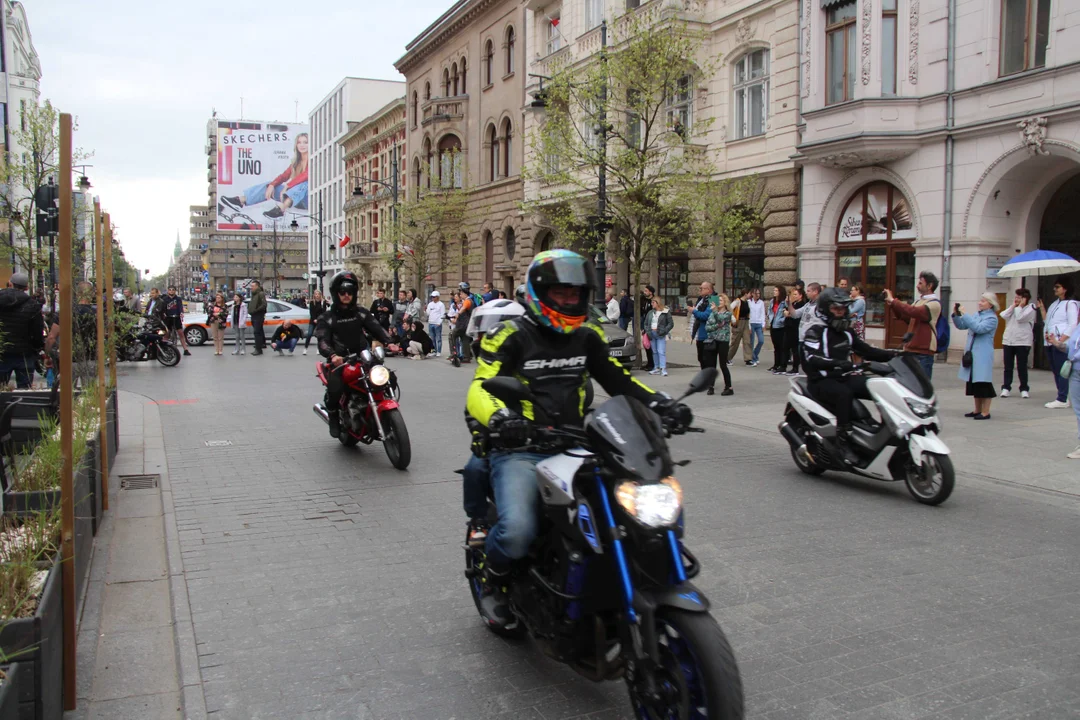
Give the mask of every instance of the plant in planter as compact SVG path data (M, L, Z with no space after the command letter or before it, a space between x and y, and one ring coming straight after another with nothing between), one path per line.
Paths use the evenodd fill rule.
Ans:
M23 678L30 670L24 670L26 663L0 661L7 664L0 664L0 720L19 720L19 698L18 691Z
M0 663L16 660L21 664L17 678L8 692L15 691L19 718L32 717L41 720L59 719L62 715L63 647L61 574L58 559L60 536L59 511L53 510L20 517L7 516L0 520ZM2 710L9 701L0 701L0 720L5 717ZM0 699L5 689L0 685Z

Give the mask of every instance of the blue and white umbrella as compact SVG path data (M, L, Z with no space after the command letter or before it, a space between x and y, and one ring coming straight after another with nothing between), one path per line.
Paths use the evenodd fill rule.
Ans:
M1080 262L1066 254L1054 251L1042 250L1035 250L1017 256L1009 260L1003 267L998 270L997 276L1002 278L1011 277L1042 276L1064 274L1080 271Z

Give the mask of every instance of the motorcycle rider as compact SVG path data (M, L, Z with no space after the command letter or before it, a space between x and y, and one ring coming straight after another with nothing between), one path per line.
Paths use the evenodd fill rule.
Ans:
M587 381L593 375L611 395L627 394L674 419L678 425L689 426L693 416L686 405L673 405L670 396L657 393L633 378L609 353L602 328L587 320L587 311L595 285L593 263L568 249L540 252L529 266L526 277L525 302L526 314L495 325L481 340L477 369L467 396L467 413L488 432L492 448L489 458L491 484L500 516L485 540L486 557L481 568L487 589L480 608L490 625L508 627L513 623L502 586L512 562L526 556L538 530L539 495L535 481L535 465L548 455L521 450L529 444L537 411L531 403L506 403L482 389L483 381L499 375L515 377L525 383L548 416L557 415L559 424L582 425Z
M335 275L330 284L331 308L318 319L315 333L319 351L328 361L332 367L327 376L327 409L330 435L335 438L339 437L340 427L338 408L345 385L339 369L347 355L361 352L369 347L369 336L375 341L384 345L390 342L388 334L367 308L357 304L359 281L356 275L348 270Z
M830 288L820 293L814 309L821 322L808 329L802 345L810 395L836 415L840 448L847 463L854 464L859 460L850 445L852 403L857 399L873 399L866 386L867 378L860 374L851 374L855 366L850 355L855 354L867 360L887 362L895 356L894 352L873 347L857 337L851 330L850 306L853 301L848 293L838 288Z

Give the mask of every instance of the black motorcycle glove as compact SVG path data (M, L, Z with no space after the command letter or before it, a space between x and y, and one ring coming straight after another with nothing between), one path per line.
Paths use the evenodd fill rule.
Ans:
M503 407L494 413L488 423L488 427L492 434L492 442L501 448L512 449L528 445L532 432L532 425L529 420Z
M692 425L694 417L691 409L688 405L681 403L670 406L667 412L667 416L672 424L679 428L686 428Z

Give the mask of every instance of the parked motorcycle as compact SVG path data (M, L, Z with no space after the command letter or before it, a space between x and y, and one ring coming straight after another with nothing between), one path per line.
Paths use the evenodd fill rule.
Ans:
M152 318L141 319L138 326L132 328L120 338L117 355L118 361L137 362L144 362L156 359L161 364L168 367L174 367L180 363L181 353L172 342L167 339L168 332L162 323Z
M858 463L849 464L838 446L836 417L810 395L806 377L792 377L784 421L779 426L780 432L789 443L795 464L805 473L818 476L828 470L844 471L884 481L904 481L915 500L926 505L939 505L953 492L955 477L949 449L939 437L940 423L937 412L937 403L932 384L914 358L909 355L899 355L887 363L865 362L857 365L853 372L870 373L876 376L867 380L867 387L882 420L878 421L860 400L853 400L852 425L849 447L858 457Z
M542 501L540 532L526 559L517 563L509 576L508 604L517 622L490 629L508 637L530 633L545 653L594 681L624 680L637 717L647 720L702 718L733 720L744 717L743 690L732 648L709 611L709 600L689 581L700 572L700 564L683 544L682 488L673 474L674 464L664 438L671 434L697 430L661 418L632 397L616 396L589 413L582 428L559 426L557 417L545 416L536 397L518 379L502 376L485 380L483 389L505 401L532 402L540 421L551 427L537 427L526 451L556 453L536 465L536 480ZM484 592L482 548L470 548L466 542L466 576L478 610ZM718 371L707 368L694 379L686 395L707 389ZM498 513L492 501L489 520L494 523Z
M365 350L358 354L349 355L341 366L334 368L321 361L317 363L317 375L326 387L328 372L342 372L346 388L338 408L327 408L328 397L324 394L323 402L313 406L314 412L325 422L329 422L329 412L340 412L340 427L339 442L347 447L381 441L392 465L399 470L406 470L411 460L411 446L408 431L396 398L400 396L396 376L384 365L385 351L380 345L371 350Z

